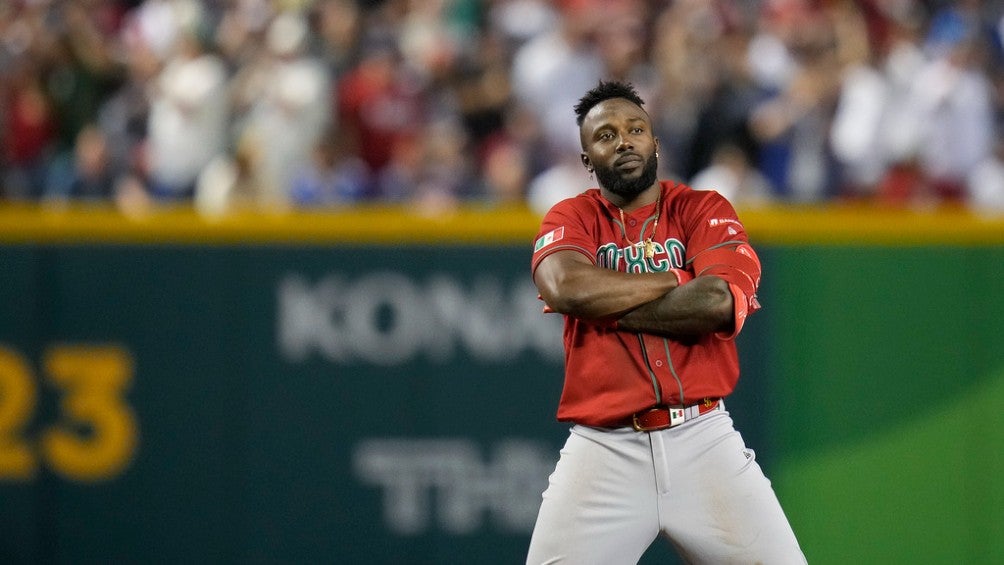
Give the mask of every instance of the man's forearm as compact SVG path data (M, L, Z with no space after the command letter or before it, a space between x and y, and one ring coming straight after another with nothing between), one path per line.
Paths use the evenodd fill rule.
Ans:
M661 297L678 285L678 276L672 272L630 274L597 267L591 264L567 260L560 268L554 268L557 262L542 263L535 276L535 281L546 304L554 311L583 319L604 319L615 318L638 307Z
M618 319L618 329L643 333L652 333L678 339L691 338L716 332L728 331L734 322L732 317L733 307L733 298L727 283L718 277L705 276L696 278L685 285L675 288L659 298L636 308Z

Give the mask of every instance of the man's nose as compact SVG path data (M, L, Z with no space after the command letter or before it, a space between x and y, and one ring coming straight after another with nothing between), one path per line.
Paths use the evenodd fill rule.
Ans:
M625 136L621 136L617 148L617 152L622 152L631 149L633 150L633 145L629 139Z

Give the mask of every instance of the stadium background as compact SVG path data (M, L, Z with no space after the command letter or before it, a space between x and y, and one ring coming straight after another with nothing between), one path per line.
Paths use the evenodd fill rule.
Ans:
M552 419L562 377L557 324L542 314L526 270L537 217L526 209L466 210L438 219L416 217L404 210L375 207L337 214L250 215L209 222L180 208L146 220L126 220L113 211L4 209L0 214L0 285L9 296L0 314L0 497L3 501L1 556L9 563L514 563L522 560L539 497L566 430ZM1004 306L999 283L1004 256L1004 225L960 211L925 213L838 207L786 208L742 213L765 265L761 311L740 337L744 374L729 407L774 483L811 563L995 563L1004 557L1002 501L1004 362L1000 346ZM643 563L674 561L664 544L655 544Z
M744 375L728 407L774 483L811 563L1004 563L1004 444L1001 267L1004 255L1004 4L959 0L12 0L0 2L0 455L0 563L520 563L543 488L567 429L553 418L562 377L558 318L543 316L528 274L530 247L542 210L590 182L579 162L571 105L599 77L630 79L643 93L661 144L660 175L721 191L737 206L765 266L760 311L739 336ZM643 564L675 562L665 545L655 544Z

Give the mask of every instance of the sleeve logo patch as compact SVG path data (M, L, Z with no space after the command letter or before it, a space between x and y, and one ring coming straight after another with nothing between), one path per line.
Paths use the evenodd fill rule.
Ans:
M562 239L563 239L564 226L554 229L537 239L534 248L534 252L538 251L549 245Z
M742 228L741 222L736 219L730 218L713 218L708 220L711 227L715 227L721 225L734 224Z

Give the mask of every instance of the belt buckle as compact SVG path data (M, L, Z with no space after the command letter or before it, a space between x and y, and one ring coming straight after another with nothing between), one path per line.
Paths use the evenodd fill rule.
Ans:
M684 409L671 406L657 406L632 415L632 426L635 431L642 432L646 432L657 431L670 428L682 423L685 419ZM660 411L666 411L669 418L668 423L652 426L644 426L638 421L638 416Z
M645 432L652 431L656 428L651 428L645 427L640 424L638 420L639 414L645 414L653 412L658 410L658 408L654 407L641 412L637 412L632 415L632 426L634 430L640 432Z

